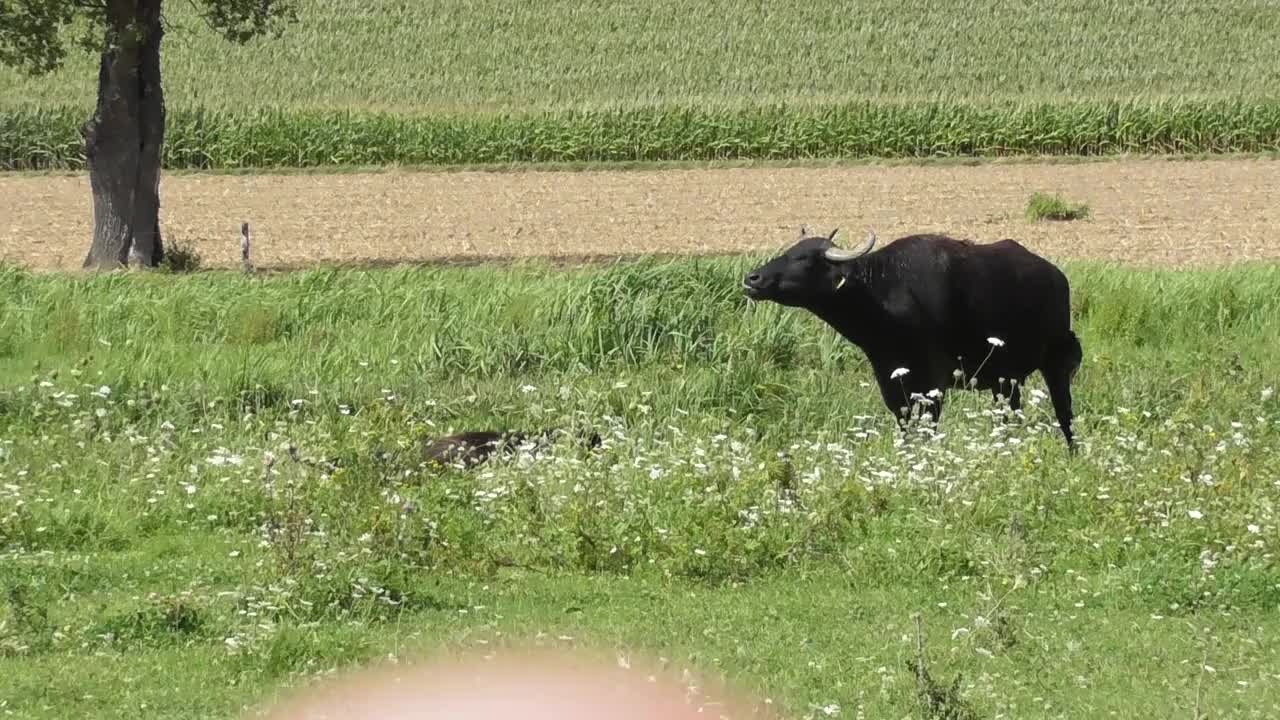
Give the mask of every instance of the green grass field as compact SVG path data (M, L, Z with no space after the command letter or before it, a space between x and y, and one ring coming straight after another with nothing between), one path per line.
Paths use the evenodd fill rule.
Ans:
M915 656L913 612L922 614L930 673L944 685L959 676L962 707L976 718L1142 716L1264 717L1280 713L1276 479L1280 474L1280 358L1280 270L1273 266L1141 273L1089 264L1067 265L1086 362L1075 384L1081 454L1068 456L1034 377L1024 420L1002 423L988 395L955 394L938 435L921 429L905 444L895 434L860 354L805 314L743 300L736 280L754 259L642 262L562 271L534 263L503 268L360 271L317 270L257 279L229 273L73 277L0 271L0 616L0 710L16 717L227 717L330 668L449 647L543 641L670 658L676 666L723 674L798 717L923 717L907 660ZM457 428L594 427L606 440L595 453L568 442L470 471L422 467L414 450L423 439Z
M166 162L172 167L228 167L396 162L406 163L898 156L1280 150L1280 7L1258 2L1217 7L1194 2L1112 1L1052 3L953 2L944 10L920 1L777 6L712 0L691 4L669 1L617 6L556 2L512 6L494 1L417 4L386 0L361 4L303 0L299 20L280 40L258 39L241 48L219 40L184 3L172 3L163 67L174 136ZM97 75L93 57L76 55L52 78L29 78L0 68L0 167L76 167L77 128L92 106Z

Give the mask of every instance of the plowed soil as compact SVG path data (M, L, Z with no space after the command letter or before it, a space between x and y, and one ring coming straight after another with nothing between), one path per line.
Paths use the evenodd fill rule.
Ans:
M883 242L910 232L941 231L985 243L1010 236L1055 260L1098 259L1144 266L1207 265L1254 259L1280 260L1280 162L1264 160L1134 161L1039 165L778 167L604 171L438 172L391 171L365 174L229 175L173 174L162 179L162 229L171 239L194 242L208 267L238 266L240 222L251 222L254 264L263 268L303 267L319 263L382 263L548 256L580 259L651 254L708 254L773 250L794 240L801 224L822 232L841 226L845 243L854 243L873 227ZM93 221L87 176L0 175L0 260L46 271L78 268L88 246ZM1087 220L1030 223L1022 212L1034 191L1055 192L1091 207Z

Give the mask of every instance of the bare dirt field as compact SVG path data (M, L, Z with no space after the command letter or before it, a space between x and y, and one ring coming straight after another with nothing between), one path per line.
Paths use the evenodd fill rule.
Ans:
M772 250L795 239L800 223L823 233L838 225L852 244L873 226L883 242L909 232L942 231L985 243L1009 236L1054 259L1097 259L1149 266L1216 264L1255 259L1280 260L1280 162L1263 160L1125 161L1043 165L779 167L603 171L457 172L392 171L362 174L234 175L172 174L162 180L162 228L171 239L194 242L208 267L238 266L240 222L252 223L255 265L265 268L301 267L318 263L381 263L547 256L600 257L677 253L702 254ZM0 260L41 271L79 268L91 234L91 200L86 176L0 175ZM1055 192L1090 205L1090 218L1078 221L1030 223L1022 213L1034 191Z

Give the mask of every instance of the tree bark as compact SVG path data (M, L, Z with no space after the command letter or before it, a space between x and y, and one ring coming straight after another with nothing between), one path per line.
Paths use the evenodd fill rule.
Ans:
M106 8L107 30L100 64L96 112L82 130L93 198L94 236L83 267L109 270L128 265L153 267L158 265L164 255L159 226L159 184L161 151L166 127L160 67L160 47L163 31L160 12L162 0L109 0Z

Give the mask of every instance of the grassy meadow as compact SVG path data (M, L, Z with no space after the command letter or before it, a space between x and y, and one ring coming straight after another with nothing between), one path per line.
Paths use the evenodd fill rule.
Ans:
M430 652L535 643L665 659L672 668L724 675L789 718L1280 717L1280 355L1280 266L1159 271L1067 262L1085 361L1074 386L1080 454L1068 455L1038 375L1017 418L986 394L951 394L942 426L897 434L860 353L810 315L742 298L738 278L761 258L632 261L569 269L534 261L472 268L316 269L272 276L225 272L44 275L0 266L0 718L233 718L336 669ZM683 160L1263 152L1280 150L1280 8L1269 2L978 2L754 3L531 3L302 0L299 25L240 47L218 40L185 3L171 3L163 66L169 115L165 167L199 169ZM78 128L93 108L95 60L72 54L63 70L41 79L0 67L0 170L83 169ZM563 429L555 443L468 470L424 464L422 443L455 430ZM1039 195L1024 209L1029 220L1088 218L1090 208ZM911 670L921 641L932 685ZM585 428L604 438L594 451L573 440Z
M549 2L514 6L492 0L419 4L388 0L357 4L325 0L301 0L299 19L280 39L260 38L240 47L218 39L187 3L171 3L163 60L171 132L168 167L247 167L399 163L418 164L758 158L1263 151L1280 149L1280 7L1258 2L1214 6L1186 1L1023 3L999 1L949 3L945 9L921 1L807 5L747 4L718 0L625 4ZM49 79L0 68L0 168L80 167L77 129L94 105L95 58L79 53Z
M333 668L433 650L538 642L664 657L676 668L724 674L792 718L921 716L913 613L921 614L929 675L957 691L943 701L952 717L1212 716L1257 717L1280 715L1280 569L1276 564L1280 380L1280 270L1273 266L1138 273L1095 264L1066 264L1086 360L1075 386L1081 454L1068 456L1036 375L1022 417L1005 423L989 395L953 394L941 428L897 436L859 353L807 315L742 299L736 279L756 258L632 262L567 270L531 263L470 269L318 270L260 277L218 272L74 277L0 271L0 674L0 711L16 717L230 717ZM564 427L567 439L468 471L422 465L422 441L455 429ZM572 433L589 426L605 438L596 451L576 446Z

